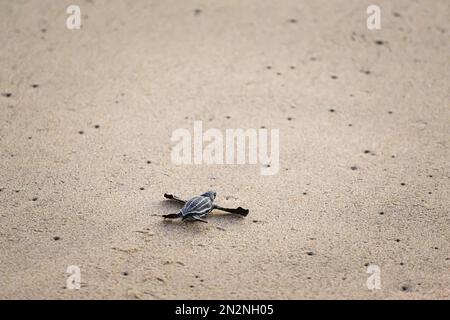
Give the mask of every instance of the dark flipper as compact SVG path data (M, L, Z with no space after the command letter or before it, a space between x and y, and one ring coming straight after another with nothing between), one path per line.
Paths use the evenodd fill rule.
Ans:
M187 202L186 201L171 194L169 194L165 193L164 196L167 199L176 201L183 204Z
M175 219L180 218L182 217L181 213L175 213L177 214L172 214L162 215L163 218L171 219Z
M214 209L215 209L231 213L236 214L238 214L242 216L247 216L249 212L249 210L241 207L235 208L237 209L231 208L226 208L216 205L214 205Z

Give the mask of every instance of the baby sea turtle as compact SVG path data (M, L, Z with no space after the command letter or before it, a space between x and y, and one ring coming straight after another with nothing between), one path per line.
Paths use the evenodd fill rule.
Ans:
M208 214L214 209L215 209L243 216L247 216L250 210L239 207L235 209L229 208L225 208L212 203L214 202L216 195L216 191L209 191L186 201L173 195L165 193L164 196L167 199L176 201L184 205L178 213L172 214L163 215L164 218L174 219L181 218L184 220L188 219L207 223L207 221L201 218Z

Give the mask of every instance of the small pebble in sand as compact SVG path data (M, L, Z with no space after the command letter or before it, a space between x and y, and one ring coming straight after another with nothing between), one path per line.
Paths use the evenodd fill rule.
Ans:
M402 291L405 292L411 292L412 290L412 288L408 285L402 285L401 288Z

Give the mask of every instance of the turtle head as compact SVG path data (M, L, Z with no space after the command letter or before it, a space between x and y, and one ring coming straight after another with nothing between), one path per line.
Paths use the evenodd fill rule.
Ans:
M216 196L216 192L214 191L209 191L207 192L202 194L201 196L206 197L208 197L212 200L210 201L214 201L214 200Z

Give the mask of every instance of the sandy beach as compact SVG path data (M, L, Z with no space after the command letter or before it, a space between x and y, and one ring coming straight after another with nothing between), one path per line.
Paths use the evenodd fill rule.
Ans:
M0 232L0 299L450 299L450 1L377 1L381 9L381 30L369 30L366 26L368 1L349 0L149 1L92 0L88 1L0 1ZM175 164L171 158L173 131L182 128L192 131L195 121L201 121L204 129L279 129L279 171L272 175L261 175L260 164ZM214 211L207 218L208 224L164 220L160 215L177 212L181 206L163 199L166 192L189 198L214 189L220 206L249 208L250 214L246 218ZM81 29L68 29L66 8L74 3L81 8ZM80 268L81 288L68 288L68 266ZM378 267L379 288L370 288L367 284L372 266Z

